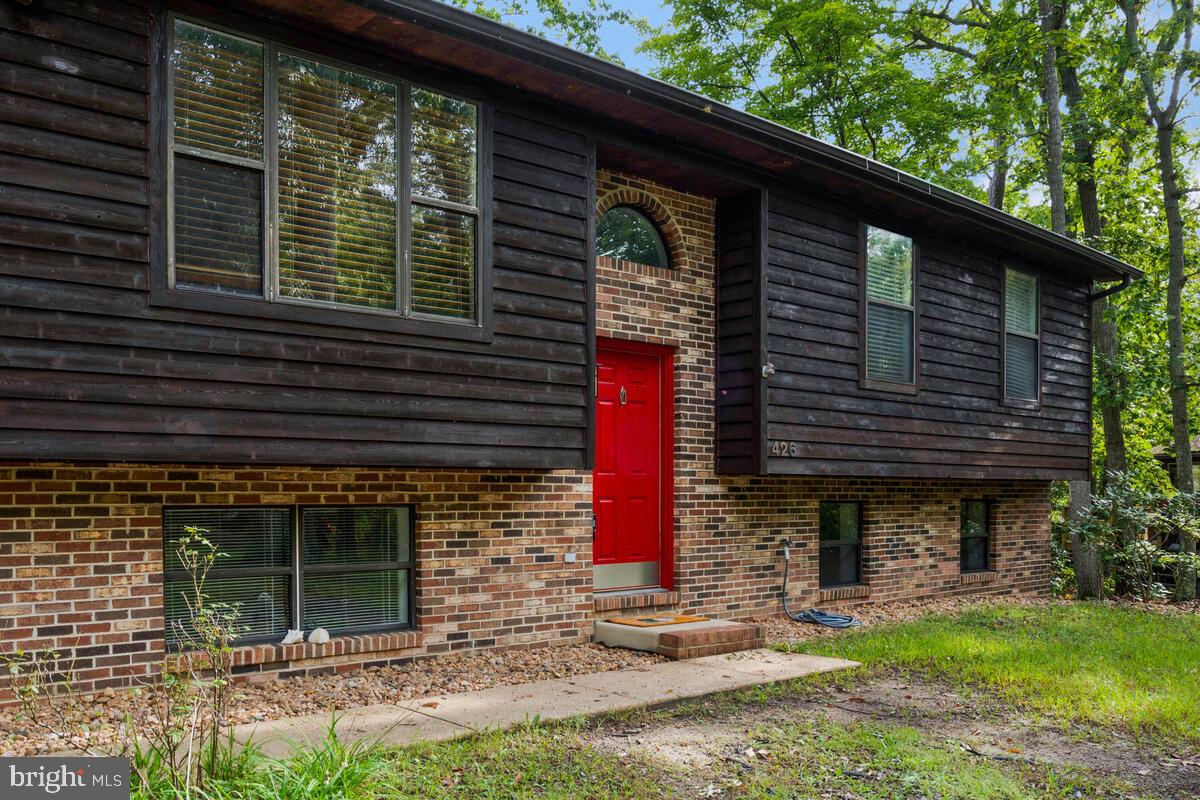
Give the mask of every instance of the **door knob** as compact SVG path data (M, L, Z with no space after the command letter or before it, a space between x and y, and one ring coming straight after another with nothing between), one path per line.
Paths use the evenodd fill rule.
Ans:
M626 389L623 385L619 391L619 399L621 407L626 405L627 397Z

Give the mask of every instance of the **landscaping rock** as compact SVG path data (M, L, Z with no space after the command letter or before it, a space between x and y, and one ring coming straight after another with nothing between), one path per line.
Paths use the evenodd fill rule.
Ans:
M624 669L666 660L661 656L588 644L438 656L356 672L352 677L329 675L237 684L227 717L230 724L269 720L382 703L393 703L416 698ZM89 741L93 747L106 748L115 745L121 738L120 726L128 715L136 727L143 726L156 702L153 688L141 691L109 691L84 699L73 715L75 726L91 725ZM60 737L23 718L17 708L0 709L0 753L9 756L30 756L52 752L63 747Z

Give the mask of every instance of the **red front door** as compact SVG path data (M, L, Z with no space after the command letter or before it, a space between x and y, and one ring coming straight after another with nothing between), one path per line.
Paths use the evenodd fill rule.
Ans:
M593 489L596 528L593 552L596 590L663 585L660 573L663 552L665 505L670 502L665 467L669 460L670 439L663 413L670 402L663 397L669 376L665 369L670 354L643 347L637 351L599 346L597 356L596 452Z

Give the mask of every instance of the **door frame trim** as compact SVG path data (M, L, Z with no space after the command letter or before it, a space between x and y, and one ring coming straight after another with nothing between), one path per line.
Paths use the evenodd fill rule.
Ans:
M660 513L660 530L659 587L670 592L675 589L674 516L674 497L675 485L674 462L675 430L674 403L674 363L675 347L606 337L596 337L597 364L602 352L609 351L632 353L655 358L658 362L660 395L660 482L659 491ZM591 436L594 441L596 431L594 427Z

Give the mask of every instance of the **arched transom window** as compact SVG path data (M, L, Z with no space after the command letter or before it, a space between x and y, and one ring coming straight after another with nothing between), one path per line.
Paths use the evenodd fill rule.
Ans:
M596 226L597 255L663 268L670 268L670 261L664 240L657 226L646 214L631 206L617 206L603 213Z

